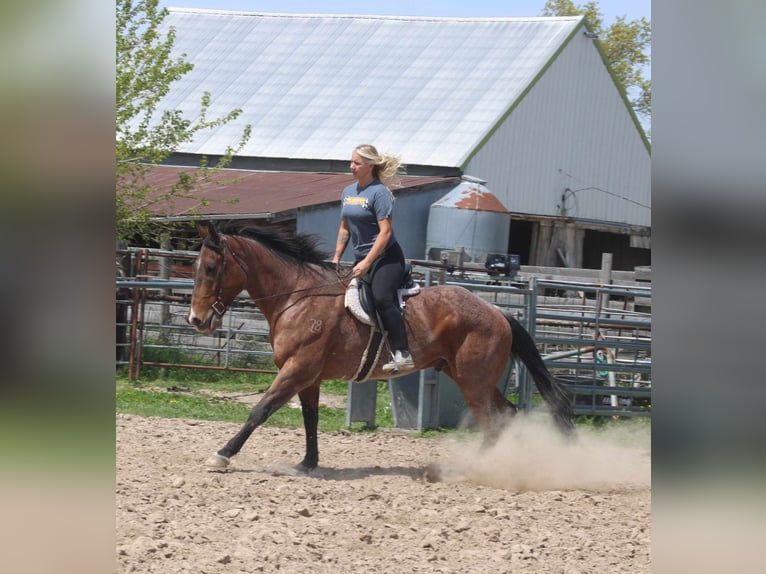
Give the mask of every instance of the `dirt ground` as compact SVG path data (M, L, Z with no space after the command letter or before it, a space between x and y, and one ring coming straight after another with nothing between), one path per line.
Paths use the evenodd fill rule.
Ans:
M259 427L225 473L206 469L203 461L237 432L239 424L117 415L116 528L117 572L213 574L247 572L312 573L450 573L525 572L570 574L650 572L650 456L648 436L617 436L585 430L574 445L563 443L543 420L518 420L492 449L479 450L479 436L424 440L399 431L319 433L320 467L310 475L295 475L291 469L304 455L304 432ZM442 481L431 482L425 477L430 464L442 468Z

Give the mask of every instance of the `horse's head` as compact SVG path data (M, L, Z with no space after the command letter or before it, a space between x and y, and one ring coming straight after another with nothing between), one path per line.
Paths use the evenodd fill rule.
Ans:
M226 236L220 234L212 223L205 222L198 225L198 229L203 241L198 257L193 266L194 285L192 293L189 315L186 320L199 332L212 332L221 326L223 316L228 306L243 289L246 281L246 274L240 262L235 259L235 255L228 243Z

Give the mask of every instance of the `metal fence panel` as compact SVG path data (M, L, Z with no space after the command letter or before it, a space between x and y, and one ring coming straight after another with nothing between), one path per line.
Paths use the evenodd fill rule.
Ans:
M489 279L480 275L456 275L415 266L415 270L426 285L440 283L464 287L518 319L533 336L549 370L566 384L572 395L575 414L601 416L646 416L651 414L651 288L542 280ZM164 257L188 265L197 253L127 249L131 261L128 272L117 278L117 364L127 366L130 378L139 378L141 366L151 366L275 373L268 324L258 309L242 294L229 309L223 326L211 335L199 335L185 322L193 283L189 275L161 278L152 270L161 267L151 262ZM465 417L465 404L447 388L446 374L422 371L408 387L401 378L389 382L395 423L407 428L426 428L451 425ZM541 407L541 400L525 367L515 364L497 384L524 412ZM360 412L347 412L348 421L369 420L369 398L353 396L358 385L349 385L349 405Z

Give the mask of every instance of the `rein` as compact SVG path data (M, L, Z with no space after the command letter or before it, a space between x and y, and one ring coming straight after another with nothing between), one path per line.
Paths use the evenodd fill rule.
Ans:
M335 285L344 284L345 279L339 278L338 280L325 283L318 284L313 286L279 293L273 294L255 299L251 300L255 302L291 294L298 293ZM341 295L344 293L334 294L335 295Z
M221 245L216 244L206 238L204 245L222 255L222 264L221 277L217 292L217 298L211 307L215 315L222 317L225 313L228 307L222 300L223 292L224 279L226 271L226 262L225 251L228 250L248 280L249 276L246 264L243 260L234 250L229 244L225 236L221 235ZM339 278L335 281L323 283L309 287L277 293L255 299L251 299L254 303L260 301L292 294L314 290L320 288L344 284L350 274L349 272L345 277L341 277L339 268L336 268L336 272Z

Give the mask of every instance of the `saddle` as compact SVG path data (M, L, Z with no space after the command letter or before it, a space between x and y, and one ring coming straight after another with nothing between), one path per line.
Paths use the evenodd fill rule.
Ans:
M361 322L374 327L380 325L374 306L371 286L366 276L358 279L354 278L349 284L345 296L345 306L354 317ZM412 268L411 264L405 264L405 272L400 286L397 291L398 300L401 309L405 309L407 297L417 295L420 291L420 286L412 277Z
M345 294L345 306L354 318L371 327L369 340L361 357L358 369L350 380L354 382L364 381L378 362L385 343L386 334L377 312L375 312L371 285L365 278L354 278L349 284ZM405 298L419 293L421 288L412 278L412 266L405 263L405 271L401 285L397 291L400 308L405 309Z

